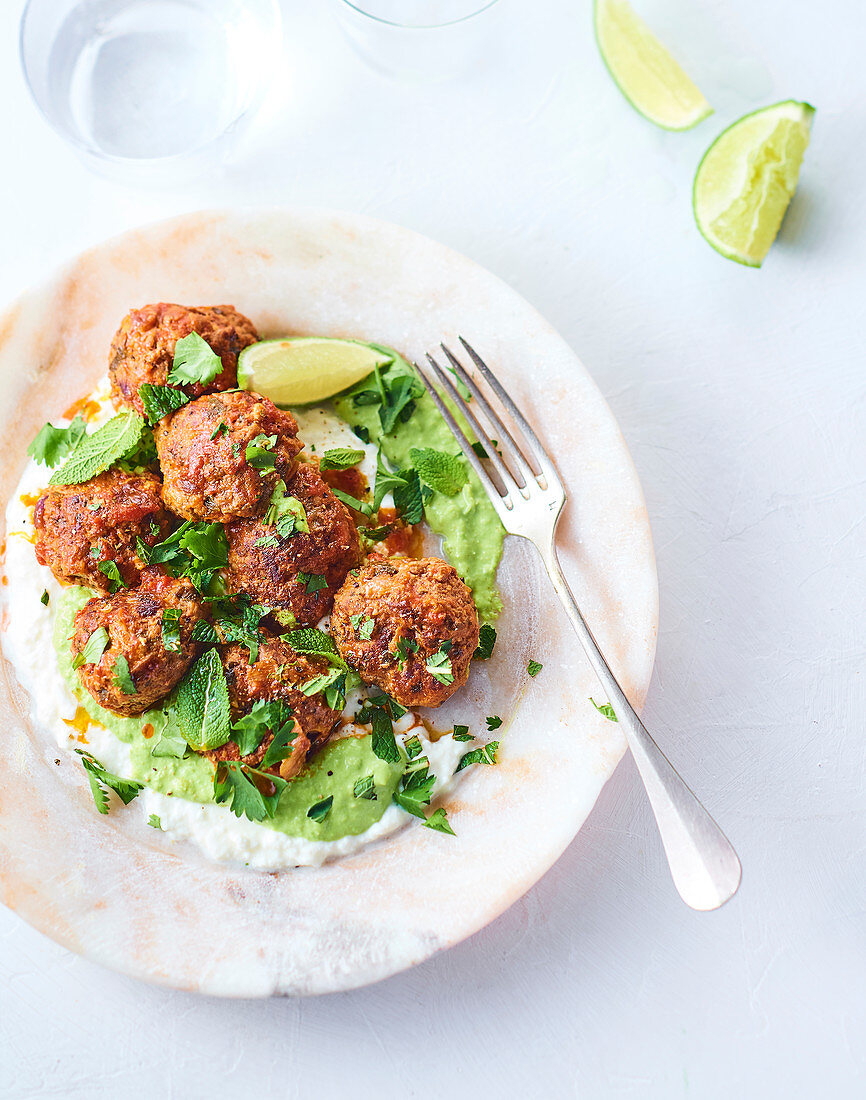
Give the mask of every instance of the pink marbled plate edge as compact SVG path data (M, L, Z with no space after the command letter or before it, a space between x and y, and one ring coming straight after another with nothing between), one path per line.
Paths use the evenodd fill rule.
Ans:
M133 813L97 816L80 769L59 756L49 733L31 727L28 699L4 657L0 719L0 899L36 928L68 948L120 971L177 988L229 996L302 995L344 990L382 979L464 939L499 915L541 877L575 836L625 749L619 730L586 702L597 686L537 563L511 539L503 568L528 595L525 616L533 656L544 663L543 674L525 684L525 696L504 739L499 767L473 769L448 803L456 839L411 827L357 856L318 868L266 874L214 864L165 844ZM58 416L105 371L110 336L127 308L155 300L233 304L253 318L264 336L293 332L359 336L396 346L413 357L462 332L486 355L553 453L571 496L559 533L564 568L593 629L632 700L642 706L651 675L657 633L657 582L650 530L637 475L615 420L594 383L572 351L531 306L499 279L461 255L404 228L357 215L317 210L273 209L198 213L151 225L116 238L81 255L0 316L0 376L6 397L0 416L0 487L5 502L21 474L26 443L46 418Z

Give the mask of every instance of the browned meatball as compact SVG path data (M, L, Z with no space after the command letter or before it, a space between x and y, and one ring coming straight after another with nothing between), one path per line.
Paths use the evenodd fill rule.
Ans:
M200 648L191 638L193 627L202 614L199 595L188 580L168 577L157 567L149 567L142 572L139 588L121 590L112 596L92 599L76 614L70 648L74 658L82 654L89 640L98 629L105 628L109 643L95 662L80 665L78 673L84 687L100 705L120 715L139 715L168 694L183 676ZM164 611L180 611L178 621L180 648L176 651L166 648L162 631Z
M34 506L35 552L39 564L48 565L57 580L64 584L83 584L107 595L111 590L110 578L98 569L100 563L115 561L124 584L135 585L145 564L136 553L136 539L141 538L148 546L160 541L170 533L172 521L162 504L160 478L148 473L134 475L114 468L82 484L48 487Z
M294 458L304 445L297 438L297 423L290 413L280 410L267 398L243 390L201 397L159 422L154 432L163 478L163 498L168 509L188 519L227 522L238 517L249 517L262 513L269 504L277 479L290 476ZM251 454L252 464L246 459L248 445L265 449L266 455ZM274 463L270 465L268 455L273 455ZM268 439L254 443L261 436Z
M117 407L129 406L143 416L144 410L137 392L142 383L165 385L172 366L176 342L194 332L201 337L221 359L223 370L210 384L191 383L180 387L191 398L232 388L237 386L237 358L243 348L258 341L258 335L251 321L231 306L190 307L158 302L129 312L112 340L109 369L113 402Z
M299 730L294 742L292 755L276 769L283 778L290 778L301 770L311 747L321 747L339 723L340 713L328 707L322 694L306 697L298 687L328 670L327 663L299 654L277 637L266 634L266 641L260 645L256 662L250 665L248 649L235 643L221 647L233 720L249 713L255 703L261 700L281 700L290 707ZM237 744L232 741L205 754L215 760L235 760L240 758ZM243 758L244 762L257 766L273 738L269 732L256 752Z
M451 565L437 558L411 559L392 559L370 562L348 577L334 600L330 631L343 658L358 671L365 682L379 686L405 707L439 706L467 681L470 661L479 641L479 622L471 592Z
M300 501L305 510L309 533L297 532L281 539L276 527L258 518L234 522L227 526L228 556L227 582L233 590L245 592L262 605L290 611L299 625L312 625L330 610L334 594L349 572L360 561L360 539L350 513L327 486L314 465L301 462L287 481L287 494Z

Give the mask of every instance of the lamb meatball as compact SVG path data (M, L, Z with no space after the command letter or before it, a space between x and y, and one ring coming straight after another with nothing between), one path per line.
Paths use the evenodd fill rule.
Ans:
M290 778L300 771L311 747L322 747L339 723L341 714L326 705L323 694L306 697L298 687L328 670L328 663L299 654L277 637L266 633L264 643L260 645L256 661L250 665L248 648L235 642L220 648L225 671L233 720L249 713L256 702L262 700L281 700L290 707L299 730L294 742L292 755L279 766L278 771L283 778ZM206 754L216 761L240 759L238 746L232 741ZM255 753L243 758L244 762L257 766L273 738L269 732Z
M76 614L70 648L74 658L82 654L91 636L102 627L107 632L108 644L95 662L81 664L77 672L84 687L100 705L122 716L141 714L168 694L181 679L200 649L191 637L192 631L202 612L199 595L188 580L169 577L157 567L149 567L142 572L140 585L133 589L122 589L112 596L92 599ZM178 650L167 649L162 635L163 613L175 610L180 612L178 619L180 646ZM125 676L126 671L120 658L127 662L129 679Z
M160 478L148 473L134 475L113 468L82 484L48 487L34 506L35 552L39 564L48 565L57 580L64 584L82 584L107 595L111 590L110 579L98 568L100 563L115 561L125 585L135 585L145 564L138 556L136 548L138 538L150 546L166 537L171 530L172 520L162 503Z
M176 341L193 333L201 336L221 360L223 369L209 385L193 383L179 387L190 397L231 389L237 385L237 358L243 348L258 341L258 335L251 321L231 306L185 307L176 304L158 303L130 311L123 320L112 341L109 370L112 398L117 407L129 406L143 416L144 410L137 391L142 383L165 385L173 363Z
M470 661L479 641L479 622L471 592L451 565L437 558L411 559L392 559L370 562L348 577L334 600L330 631L343 658L358 671L365 682L377 685L405 707L439 706L466 682ZM438 670L438 678L429 668Z
M203 396L158 423L154 434L163 476L163 499L170 510L188 519L225 522L240 517L250 517L265 511L277 480L289 478L295 456L304 446L297 438L297 423L291 414L280 410L267 398L243 390ZM266 454L251 454L252 463L246 458L249 445L263 449Z
M299 625L312 625L330 610L334 594L349 572L360 561L360 540L353 520L348 510L330 490L313 464L300 463L287 482L286 493L304 506L309 533L298 532L281 538L277 527L259 518L242 520L227 525L228 559L227 581L231 589L247 593L257 602L270 607L291 611Z

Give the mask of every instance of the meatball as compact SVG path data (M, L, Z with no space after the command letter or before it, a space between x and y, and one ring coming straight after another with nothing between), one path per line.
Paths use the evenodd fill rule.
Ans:
M343 658L358 671L365 682L379 686L405 707L439 706L466 682L470 661L479 641L479 622L471 592L451 565L437 558L391 559L369 563L348 577L334 599L330 631Z
M301 770L311 747L322 747L340 721L340 713L327 706L321 694L306 697L298 687L329 669L326 662L299 654L277 637L266 634L264 643L260 645L256 662L250 665L248 649L242 645L234 643L220 647L225 671L233 721L248 713L259 700L281 700L291 708L298 729L291 756L276 768L283 779L291 778ZM216 761L240 759L238 746L232 741L205 754ZM244 762L255 766L261 761L272 738L269 732L255 753L243 758Z
M151 546L170 534L172 519L162 504L160 479L151 473L130 474L114 468L82 484L48 487L34 506L35 552L39 564L48 565L57 580L64 584L82 584L107 595L116 584L98 568L101 563L114 562L125 585L135 585L145 564L137 554L137 538Z
M238 517L250 517L263 512L268 505L277 481L290 476L295 456L304 446L297 438L297 423L291 414L280 410L267 398L243 390L203 396L158 423L154 434L163 476L163 499L170 510L188 519L227 522ZM251 444L255 449L248 462L247 449Z
M262 605L290 611L299 625L313 625L330 610L334 594L349 572L360 561L360 542L357 529L349 512L328 487L313 464L301 463L287 481L286 494L303 504L309 533L297 532L282 538L276 526L258 518L238 521L227 525L228 559L227 582L232 589L245 592Z
M200 335L221 360L223 369L209 385L192 383L179 387L191 398L237 386L237 358L242 349L258 341L258 335L251 321L231 306L185 307L176 304L158 303L130 311L123 320L112 341L109 368L113 401L117 407L127 406L144 415L138 389L142 383L165 385L172 366L176 341L193 333Z
M91 656L84 652L87 643L101 627L107 632L107 644L95 661L79 664L78 674L84 687L100 705L117 714L127 716L142 713L168 694L184 675L200 648L191 636L195 623L203 615L199 595L189 581L166 576L158 567L149 567L142 572L140 585L133 589L122 589L112 596L92 599L76 614L70 648L74 658ZM163 636L163 616L166 611L178 611L179 649L167 649Z

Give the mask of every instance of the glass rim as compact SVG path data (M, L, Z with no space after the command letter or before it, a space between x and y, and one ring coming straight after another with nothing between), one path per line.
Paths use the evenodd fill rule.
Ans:
M140 167L144 170L182 164L201 156L220 144L229 132L235 129L257 109L267 90L260 81L254 95L234 116L222 131L184 150L159 156L135 157L106 151L95 142L87 140L61 123L38 94L35 86L25 38L28 31L28 19L32 11L41 0L25 0L18 27L18 60L31 101L43 119L59 138L80 154L119 168ZM282 33L282 11L278 0L264 0L270 10L276 39L280 41Z
M379 16L369 12L352 0L338 0L344 5L360 15L376 23L401 30L413 31L418 30L435 30L457 25L476 17L497 4L500 0L486 0L478 7L462 16L442 22L408 24Z

